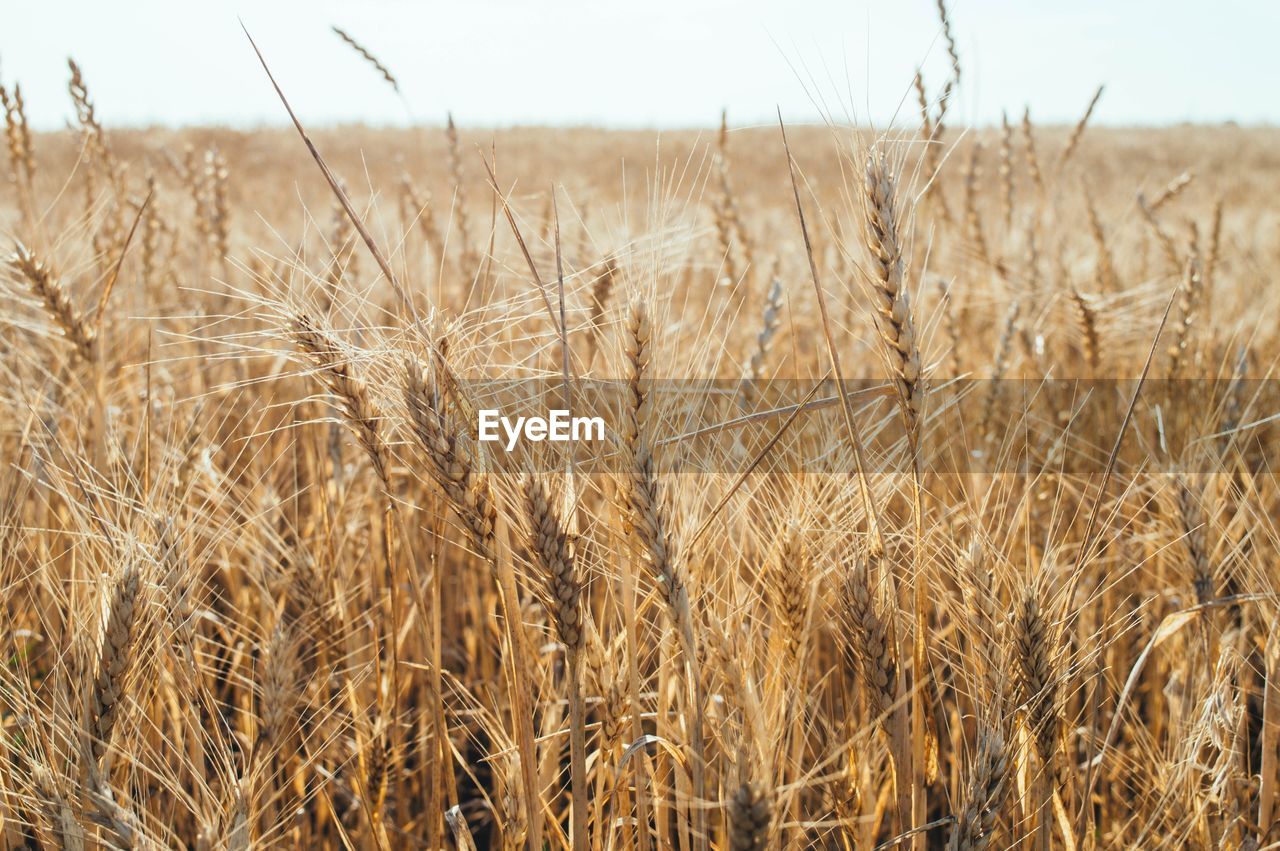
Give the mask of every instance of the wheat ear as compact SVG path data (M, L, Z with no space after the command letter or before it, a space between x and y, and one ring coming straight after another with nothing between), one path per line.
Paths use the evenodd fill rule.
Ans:
M1183 191L1194 180L1194 173L1190 171L1184 171L1168 183L1160 193L1148 202L1148 207L1151 212L1157 212L1164 206L1178 197Z
M966 235L973 245L975 253L985 265L991 265L992 260L977 204L978 187L981 177L981 154L984 147L980 141L974 141L964 173L964 196Z
M40 808L49 826L49 830L58 847L64 851L83 851L85 844L83 828L75 816L71 803L58 787L53 774L37 757L28 755L27 760L29 764L32 786Z
M1057 165L1057 172L1061 173L1078 147L1087 124L1098 104L1106 86L1099 86L1090 101L1084 113L1074 126L1060 154Z
M332 31L345 43L349 46L378 72L387 83L391 85L396 93L400 94L399 83L388 67L382 63L379 59L344 30L336 26L331 26Z
M91 362L95 359L97 335L72 302L65 288L47 264L37 258L25 247L19 244L9 259L8 265L25 280L32 291L41 301L47 313L62 330L64 336L74 345L77 357L82 361Z
M449 170L454 184L455 202L455 215L457 223L461 253L464 265L470 263L474 256L468 221L466 196L463 175L459 135L451 113L447 117L446 136Z
M554 506L545 486L536 476L528 475L524 483L526 508L530 529L530 549L545 578L549 602L549 612L567 652L569 683L572 813L572 841L575 851L585 851L590 846L587 831L587 786L585 720L585 706L582 688L582 654L584 634L581 601L583 585L577 566L575 550L567 526Z
M1174 338L1168 350L1170 360L1168 370L1170 378L1179 378L1184 356L1191 342L1192 330L1197 316L1203 290L1203 276L1199 257L1189 257L1184 265L1183 279L1178 291L1179 301L1179 317L1174 329Z
M703 703L699 669L699 648L685 570L678 556L677 545L663 501L647 431L652 402L647 384L652 344L650 320L644 302L636 297L628 310L624 349L627 368L627 395L623 439L627 467L620 490L629 532L641 548L641 562L658 589L684 655L691 685L694 716L691 723L692 775L695 796L700 800L694 804L695 833L702 834L703 817L700 802L705 799L705 746L703 736Z
M937 9L948 54L951 64L953 82L958 85L961 78L961 70L956 40L953 33L951 19L945 4L945 0L937 0Z
M774 273L770 278L770 283L761 317L761 327L755 338L755 345L747 365L746 377L749 382L760 378L773 341L781 325L781 314L783 306L783 287L775 267Z
M428 380L421 365L411 361L406 366L405 399L414 433L428 461L431 475L455 509L478 555L491 567L496 566L497 550L495 535L496 509L487 477L477 469L472 449L463 432L449 416L445 401L433 381Z
M1185 475L1177 475L1176 480L1176 502L1183 535L1183 540L1191 570L1191 576L1197 604L1205 604L1216 596L1214 574L1210 561L1206 532L1206 522L1200 497Z
M921 383L922 367L905 277L905 264L895 176L883 152L877 148L868 155L863 186L866 240L873 260L871 280L878 327L890 359L894 381L908 435L914 446L923 412L924 389Z
M1090 376L1098 374L1100 359L1100 336L1098 327L1097 310L1088 298L1077 289L1073 287L1071 291L1071 298L1076 310L1076 316L1081 335L1082 345Z
M939 171L942 159L941 138L945 129L943 121L952 84L949 80L944 88L938 107L937 120L933 118L922 74L918 69L914 81L921 117L921 139L923 146L922 161L924 168L926 181L924 191L924 199L935 201L943 220L949 222L951 218L951 213L941 186Z
M87 727L90 734L90 753L94 765L101 764L108 748L119 717L120 703L125 693L125 679L133 659L133 644L138 599L142 580L140 568L131 562L125 566L113 586L88 706L90 715Z
M305 313L300 312L294 315L290 331L295 344L316 364L318 375L331 392L341 401L346 420L368 456L386 494L391 495L390 468L391 456L381 432L381 417L374 405L363 380L356 375L349 358L343 354L340 344L324 329Z
M1004 737L992 725L983 725L980 729L976 751L969 767L969 775L964 788L961 806L956 813L947 851L983 851L990 847L998 818L1003 808L1007 794L1008 755Z
M738 785L726 804L729 824L729 848L733 851L763 851L768 847L770 828L773 818L773 803L770 796L763 792L759 784L747 781Z
M1021 126L1025 155L1029 172L1038 194L1043 195L1044 185L1043 175L1040 165L1034 134L1034 130L1028 105L1024 110Z
M1084 193L1091 237L1093 241L1097 255L1097 278L1100 289L1105 292L1114 290L1118 285L1118 280L1111 251L1108 245L1106 233L1092 196L1086 187Z
M780 620L785 629L786 645L793 654L798 654L803 646L811 593L811 565L799 525L791 521L785 530L773 568L776 605Z
M1059 702L1059 680L1054 664L1061 651L1058 633L1044 613L1037 588L1029 582L1015 610L1012 628L1013 657L1016 671L1015 684L1015 697L1024 715L1025 725L1042 766L1042 784L1045 791L1039 806L1040 822L1038 826L1040 847L1048 849L1052 836L1051 812L1054 792L1059 790L1065 799L1064 772L1058 753L1062 725Z
M868 559L859 557L847 577L845 589L845 610L850 649L856 662L870 712L882 726L897 699L897 663L895 645L891 632L891 624L881 612L881 607L877 600Z
M1013 130L1006 113L1002 111L1001 122L1001 133L999 151L1000 156L999 175L1001 185L1002 215L1006 231L1012 226L1014 203L1014 186L1012 160L1013 154Z

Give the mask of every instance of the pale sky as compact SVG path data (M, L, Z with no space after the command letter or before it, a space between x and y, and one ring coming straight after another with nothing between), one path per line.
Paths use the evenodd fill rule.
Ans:
M21 81L32 122L43 129L62 127L73 113L66 91L68 55L80 62L102 118L110 125L226 123L242 126L283 123L284 116L239 26L242 17L303 120L313 125L361 121L373 124L438 123L449 109L463 125L588 124L633 127L711 126L726 106L735 125L772 120L777 106L793 123L815 118L819 104L841 120L888 122L905 98L904 121L915 121L912 71L922 63L932 93L945 78L947 60L932 0L655 0L623 3L610 0L173 0L11 0L0 33L0 79ZM1247 124L1280 122L1280 62L1274 56L1280 1L1258 0L951 0L965 83L952 125L997 122L1002 108L1019 115L1025 102L1040 123L1075 121L1099 83L1108 87L1094 118L1103 125L1237 120ZM408 108L328 29L333 23L348 30L388 64L401 80Z

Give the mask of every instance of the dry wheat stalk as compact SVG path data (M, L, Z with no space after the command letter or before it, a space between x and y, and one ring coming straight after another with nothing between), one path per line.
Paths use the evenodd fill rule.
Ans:
M67 59L71 74L69 89L82 131L83 142L89 165L85 172L85 201L86 213L91 216L97 203L97 191L96 172L100 171L114 197L114 202L108 206L105 220L94 233L94 248L104 272L113 268L123 246L125 235L125 223L123 217L123 201L125 194L123 169L107 142L105 131L97 115L95 106L89 95L81 70L74 60Z
M90 96L80 68L74 60L68 59L71 76L69 83L69 91L76 109L78 119L83 131L86 149L95 164L103 169L114 190L120 195L121 179L120 168L107 145L105 132L98 118L95 106Z
M1063 735L1063 720L1061 704L1061 683L1057 663L1062 652L1060 631L1049 619L1042 605L1039 588L1027 582L1015 609L1010 631L1012 660L1014 664L1014 698L1020 709L1023 723L1042 766L1038 786L1042 790L1037 808L1039 819L1037 830L1041 849L1050 847L1053 832L1052 819L1055 798L1067 799L1066 783L1069 776L1065 757L1059 750Z
M370 820L375 831L381 831L383 810L386 802L392 769L395 762L394 750L390 737L384 727L384 722L375 722L375 727L363 756L365 769L362 786L369 805Z
M943 329L948 341L949 357L957 374L962 371L961 343L962 339L959 312L954 293L954 285L943 279L939 279L938 283L941 294L941 308L943 312Z
M230 811L226 818L226 828L227 832L226 845L227 851L247 851L251 847L250 824L248 809L249 804L242 784L236 784L230 807Z
M586 360L589 369L593 363L605 334L605 319L616 281L620 274L616 259L611 255L604 258L600 270L593 279L589 297L590 302L588 324L589 332L589 349Z
M1272 621L1263 650L1264 658L1262 728L1260 732L1261 754L1258 820L1263 842L1275 835L1280 819L1276 817L1276 790L1280 775L1277 771L1277 762L1280 757L1280 621Z
M575 851L587 851L590 841L587 832L587 771L586 712L582 688L582 650L585 633L582 606L583 580L577 564L576 547L567 525L554 505L543 482L534 475L527 475L524 482L525 506L530 528L529 547L545 578L548 600L548 612L566 649L569 676L570 778L573 795L573 819L572 838Z
M152 841L142 828L136 815L127 808L116 801L113 793L99 778L95 779L96 769L91 768L89 786L83 791L94 811L89 817L109 834L112 847L126 851L133 849L160 849L160 844Z
M921 724L906 717L909 706L899 699L903 675L899 663L900 653L894 631L893 612L885 612L876 592L870 564L878 559L858 556L845 578L843 621L848 634L844 642L846 650L855 661L868 712L873 722L886 738L893 771L893 782L896 800L896 820L899 830L906 831L917 814L915 791L918 787L913 773L916 755L914 739Z
M931 100L919 75L919 158L893 158L897 269L849 250L866 226L864 165L831 158L820 129L796 128L787 165L805 160L803 250L776 231L785 210L758 134L735 136L722 238L697 207L721 195L715 158L686 180L676 167L696 145L693 133L663 138L648 200L601 177L653 153L638 133L502 131L508 179L541 205L543 178L583 183L606 253L579 228L567 283L568 326L591 339L568 357L590 379L616 381L599 351L616 323L628 341L616 445L601 446L618 477L575 476L561 503L555 477L517 483L507 457L550 469L554 446L490 453L473 436L475 406L449 365L535 388L553 352L514 243L482 237L472 194L468 258L443 257L443 208L424 188L464 182L441 148L438 174L400 131L353 128L321 138L336 169L369 177L365 214L322 226L341 257L356 231L404 239L393 260L450 337L418 323L396 283L328 271L359 349L312 307L300 342L291 315L329 259L310 230L272 257L298 166L272 133L201 129L111 133L75 69L77 145L43 136L37 185L21 89L1 91L10 178L0 217L37 259L75 264L42 285L10 262L3 273L38 313L15 309L8 326L69 341L1 339L0 562L7 663L0 667L4 844L15 847L461 847L604 848L900 847L1263 848L1280 841L1280 640L1274 639L1279 489L1265 471L1276 437L1264 378L1278 351L1268 278L1277 258L1266 205L1277 179L1263 133L1250 128L1104 131L1041 176L1028 112L987 135L991 180L969 182L993 263L983 266L960 205L969 150L950 162L945 127L959 65ZM1228 398L1135 399L1132 437L1122 393L1093 393L1079 412L1051 383L1021 399L992 382L972 407L929 395L930 432L914 478L881 471L901 454L896 407L812 408L726 492L717 477L684 476L674 464L710 452L737 466L757 435L733 429L690 436L698 399L649 388L658 370L724 382L709 407L739 415L744 375L802 381L841 373L886 362L895 389L911 356L938 323L952 375L1044 380L1073 365L1104 381L1127 371L1142 351L1174 349L1168 374L1194 382L1230 370ZM129 559L142 571L124 671L109 665L112 610ZM103 312L107 262L123 248L113 219L139 215L140 258L124 257L110 327ZM1163 162L1197 169L1204 191L1177 178L1133 210L1134 176ZM749 286L725 303L711 258L721 238ZM330 401L302 401L281 340L312 370ZM169 195L151 158L191 144ZM351 468L346 428L396 486ZM769 278L810 262L814 291L789 293ZM776 263L750 279L738 223ZM422 188L402 184L396 210L378 209L386 180L411 168ZM1193 262L1158 343L1150 327L1191 256ZM935 470L978 454L990 469L959 482ZM1060 548L1080 553L1071 571L1036 567ZM869 302L876 330L866 339L851 314ZM873 550L861 573L831 555ZM1117 441L1100 484L1098 439ZM746 403L750 426L780 422ZM91 726L110 728L94 759ZM916 189L932 214L914 219ZM1088 176L1080 195L1061 179ZM410 443L401 460L392 424Z
M161 254L161 238L164 230L161 218L153 202L143 213L141 239L141 257L143 282L146 289L152 292L159 284L162 259ZM154 198L161 190L153 172L147 176L148 196Z
M963 576L968 614L967 630L974 663L981 670L983 683L990 696L998 697L1002 690L995 685L1004 678L1002 659L999 649L1002 619L996 614L1000 602L993 572L983 546L975 539L964 556Z
M913 80L913 86L915 90L921 118L921 137L927 145L933 139L934 131L933 121L931 113L931 106L929 102L921 70L917 68Z

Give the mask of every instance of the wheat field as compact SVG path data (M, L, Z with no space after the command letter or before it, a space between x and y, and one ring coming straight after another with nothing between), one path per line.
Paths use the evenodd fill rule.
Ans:
M1049 849L1280 848L1280 496L1273 470L1280 230L1280 131L1230 126L1092 128L1087 90L1076 126L1042 126L1018 103L1001 127L954 127L948 108L963 67L953 48L949 80L916 80L915 102L894 126L737 124L666 133L585 129L342 128L114 130L97 117L89 68L68 67L75 125L60 133L29 130L20 84L5 79L0 471L1 815L5 848ZM600 415L602 441L481 441L478 412L515 409ZM366 50L371 68L352 87L399 84Z

